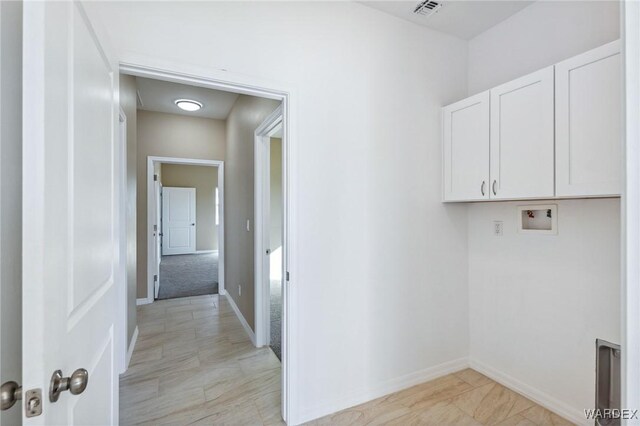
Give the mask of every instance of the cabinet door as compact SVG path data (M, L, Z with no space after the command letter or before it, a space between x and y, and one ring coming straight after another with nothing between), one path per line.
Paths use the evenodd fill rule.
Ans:
M445 201L468 201L489 199L489 92L487 91L443 108L443 178L444 186L443 195Z
M556 191L558 196L596 196L620 194L622 167L621 147L622 111L622 78L620 42L616 41L562 62L556 65Z
M553 67L549 67L497 87L491 90L491 164L490 171L492 199L536 198L554 197L554 80Z

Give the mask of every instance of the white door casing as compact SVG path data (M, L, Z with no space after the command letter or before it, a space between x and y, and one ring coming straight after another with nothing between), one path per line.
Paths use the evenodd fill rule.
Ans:
M290 331L287 323L290 312L288 305L290 295L288 286L289 282L286 260L289 249L286 230L289 213L287 209L287 180L286 146L288 138L288 128L284 117L286 116L285 106L281 105L268 116L254 132L254 215L255 219L254 242L254 308L256 336L256 347L270 344L270 258L266 251L270 246L269 230L271 225L270 216L270 191L269 187L270 179L270 138L280 127L283 133L282 142L282 220L283 226L282 245L283 259L281 263L282 291L282 319L281 342L282 365L281 378L282 389L281 410L285 419L290 402L289 384L290 352Z
M146 239L147 247L147 296L144 303L152 303L154 299L154 293L157 289L153 279L153 274L159 274L159 259L161 255L155 235L154 224L158 224L158 229L162 228L160 217L161 206L157 205L155 174L159 174L159 165L164 164L184 164L217 167L218 173L219 218L218 235L219 248L218 273L219 294L225 295L225 276L224 261L225 257L224 238L224 161L218 160L208 160L172 157L164 157L148 156L147 161L147 235ZM161 176L158 181L162 190Z
M154 299L157 299L159 294L159 284L160 286L159 277L160 271L159 271L162 253L162 238L161 240L162 232L162 218L161 214L162 210L162 186L160 180L155 180L154 182L155 212L155 216L156 220L153 234L154 240L154 246L155 250L154 257L155 262L153 266L155 272L154 287Z
M299 361L298 352L298 290L293 284L297 278L298 264L296 231L298 222L295 207L298 197L297 172L298 168L296 139L297 135L298 90L294 87L278 85L274 86L272 80L209 68L205 69L175 60L164 59L160 62L146 56L131 57L128 62L120 63L121 71L131 75L177 82L273 99L282 101L283 129L283 171L284 225L283 270L287 272L283 287L283 343L282 347L283 355L282 373L283 377L282 397L283 407L282 413L285 421L295 424L302 422L303 417L298 408L299 375L297 374ZM155 161L179 164L213 164L219 167L218 177L220 196L220 231L224 225L224 162L215 160L210 161L178 158L156 157L149 156L147 160L147 186L151 192L153 177L153 165ZM220 294L224 295L224 232L219 232L219 264ZM152 200L148 193L147 199L148 211L153 209ZM147 280L148 289L152 289L152 282ZM151 239L147 238L148 246ZM149 229L147 235L151 235Z
M196 252L196 188L189 188L163 187L162 200L162 255L188 254Z
M118 285L123 285L124 267L119 260L119 214L119 171L122 166L118 143L117 65L94 29L81 4L74 2L24 2L24 20L23 191L23 302L24 394L33 389L42 390L42 415L23 419L25 425L46 424L82 425L118 423L118 359L116 355L120 348L116 322ZM49 382L54 371L60 369L66 378L79 368L86 368L89 374L88 388L78 396L63 391L56 403L49 402Z
M533 198L553 197L555 192L554 183L554 68L551 66L491 89L490 168L490 199Z

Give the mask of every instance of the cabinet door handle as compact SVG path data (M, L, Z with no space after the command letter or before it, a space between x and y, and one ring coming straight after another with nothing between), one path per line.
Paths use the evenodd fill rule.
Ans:
M496 188L496 186L497 180L494 180L492 186L492 190L494 195L497 195Z
M485 189L484 191L485 186L485 182L483 179L481 186L481 192L483 197L485 194Z

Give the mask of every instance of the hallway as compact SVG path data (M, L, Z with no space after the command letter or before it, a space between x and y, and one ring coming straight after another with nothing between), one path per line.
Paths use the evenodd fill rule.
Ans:
M124 425L143 424L237 424L268 425L283 424L280 414L280 362L268 347L254 348L226 298L218 295L199 296L157 301L153 304L138 306L138 319L139 335L128 371L120 377L120 423Z

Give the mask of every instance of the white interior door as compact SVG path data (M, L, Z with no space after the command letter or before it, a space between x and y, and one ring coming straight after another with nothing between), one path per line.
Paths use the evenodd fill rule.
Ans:
M191 188L163 187L162 200L162 254L167 255L186 254L195 253L196 249L196 188Z
M23 412L24 424L73 425L118 424L118 362L117 351L121 350L116 323L118 285L124 285L124 266L119 263L118 226L118 209L120 153L118 144L117 65L104 49L104 45L79 2L32 2L24 2L23 205L23 349L23 405L42 409L41 414L31 418ZM88 385L82 393L62 391L55 402L49 397L52 374L59 369L65 378L81 367L88 371ZM31 394L34 390L42 393L38 400Z

